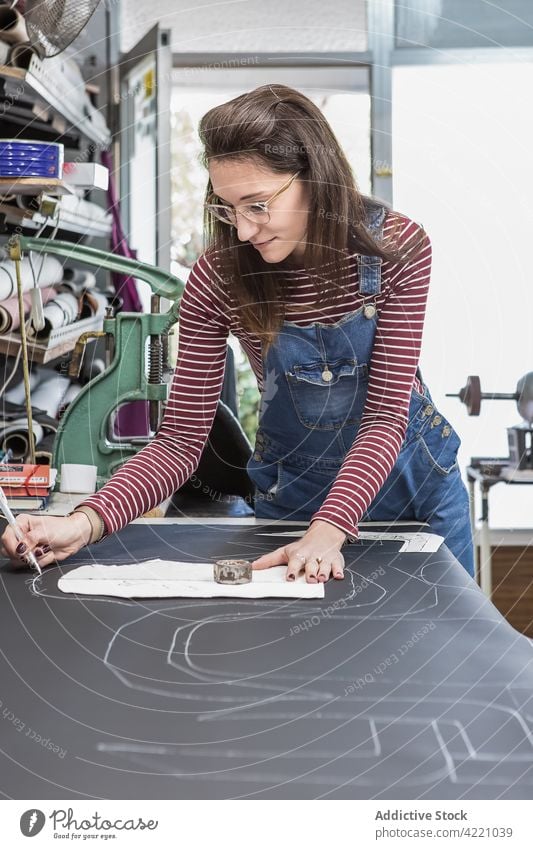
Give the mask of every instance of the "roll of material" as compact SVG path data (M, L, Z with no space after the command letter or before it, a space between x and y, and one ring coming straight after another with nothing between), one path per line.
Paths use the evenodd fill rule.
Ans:
M51 377L39 383L36 388L32 393L31 403L33 407L38 408L44 411L52 418L57 418L58 411L64 396L70 384L70 380L62 375L56 373Z
M37 278L37 285L42 288L59 285L63 277L63 269L61 263L54 257L46 255L41 255L33 258L33 266ZM14 261L7 259L0 259L0 301L4 301L17 296L16 274ZM26 255L21 262L21 279L23 292L29 291L34 285L34 278L30 259Z
M37 51L28 43L19 43L12 47L9 56L9 64L14 67L21 68L19 69L27 70L33 57L38 57Z
M0 65L7 65L9 61L10 45L4 41L0 41ZM0 35L1 38L1 32Z
M88 201L76 195L63 195L59 201L59 211L70 212L81 219L85 219L88 222L105 222L110 219L110 215L108 211L99 205L91 201Z
M25 22L23 17L17 10L1 4L0 9L0 38L4 41L13 44L28 42L28 35Z
M108 301L107 296L103 293L94 291L84 293L83 299L84 301L84 305L83 316L90 314L97 317L102 317L105 315L105 311L108 306Z
M61 292L43 308L44 326L40 331L30 328L27 335L34 337L38 342L47 339L52 331L61 327L70 325L78 320L93 317L103 317L108 304L107 297L99 292L84 292L80 298L68 291Z
M97 466L78 464L62 464L60 472L60 491L63 493L91 493L96 491L97 477Z
M80 384L72 383L68 388L62 400L61 405L65 409L77 396L81 391L83 387Z
M19 208L29 210L35 212L39 210L40 206L40 200L39 195L17 195L15 199L16 204Z
M4 398L11 403L21 405L25 403L25 392L23 379L20 382L16 384L4 393ZM38 369L34 369L30 372L29 379L30 391L33 391L38 384L42 379L41 373Z
M80 314L80 301L76 296L69 292L61 292L43 308L44 323L44 328L37 332L30 330L28 335L33 335L38 339L42 339L47 338L52 330L71 324L77 320Z
M75 399L81 391L83 387L79 384L71 383L66 392L62 400L59 408L58 413L60 419L67 408Z
M13 459L19 461L27 457L30 451L30 434L27 417L21 419L9 422L3 430L1 438L2 440L2 447L4 451L11 450ZM42 440L44 435L44 429L38 424L34 422L32 427L34 442L36 444Z
M106 367L104 360L100 358L92 359L87 356L84 359L82 368L81 377L84 384L91 381L100 374L101 374L105 371Z
M36 446L35 451L35 462L41 465L51 465L52 461L54 443L56 435L55 433L47 433L44 437Z
M83 269L65 268L63 278L61 285L61 289L67 289L73 293L79 295L83 290L92 289L96 287L96 278L94 274L87 270Z
M14 297L0 303L0 333L5 333L17 330L20 325L18 298ZM56 289L52 287L48 287L40 290L43 304L45 304L51 300L56 296ZM30 292L26 292L23 296L25 315L29 314L32 304Z

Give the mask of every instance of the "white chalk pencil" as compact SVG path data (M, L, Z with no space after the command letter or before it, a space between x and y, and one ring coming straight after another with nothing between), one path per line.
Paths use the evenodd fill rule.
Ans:
M13 529L17 540L23 541L24 537L9 507L6 496L1 486L0 487L0 509L10 525ZM39 574L43 573L34 554L30 551L25 557L33 568L37 570Z

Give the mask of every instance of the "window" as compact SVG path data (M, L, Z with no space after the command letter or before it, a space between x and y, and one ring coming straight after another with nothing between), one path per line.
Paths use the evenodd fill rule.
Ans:
M434 264L421 361L422 372L436 403L455 426L463 440L458 459L463 470L472 456L508 457L507 427L521 422L515 400L483 401L480 417L470 417L458 399L444 397L464 387L468 374L480 375L483 391L513 393L520 377L531 370L533 295L530 255L533 172L530 162L530 140L533 135L533 112L516 106L528 102L533 85L533 62L399 67L393 70L393 126L394 206L424 224L434 246ZM531 527L532 486L506 486L502 484L490 490L492 527Z
M506 47L533 46L533 5L530 0L508 0L504 3L487 2L487 0L400 0L395 4L396 46L400 48L411 47L453 48Z

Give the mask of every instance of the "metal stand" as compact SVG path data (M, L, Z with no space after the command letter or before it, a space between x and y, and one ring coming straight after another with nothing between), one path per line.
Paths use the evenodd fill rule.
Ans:
M506 483L517 484L533 483L533 371L520 378L514 393L482 392L479 376L470 375L465 386L457 393L446 393L447 397L458 397L465 406L469 415L479 416L483 400L514 400L523 422L507 429L509 448L509 456L505 458L471 458L471 465L467 467L467 478L470 500L470 513L474 546L474 565L476 578L483 592L490 598L492 591L492 564L489 519L489 493L491 486L502 481ZM475 481L480 483L481 497L481 511L479 540L480 544L479 558L477 551L475 507Z
M490 598L492 593L492 554L490 538L489 509L489 493L492 486L502 482L508 484L533 484L533 475L528 478L508 478L503 475L514 468L509 464L509 458L482 458L472 457L470 466L466 468L470 499L471 517L474 545L474 563L476 579L484 593ZM479 535L477 533L475 511L475 483L479 483L481 496L481 509ZM479 536L479 558L477 551L476 536Z

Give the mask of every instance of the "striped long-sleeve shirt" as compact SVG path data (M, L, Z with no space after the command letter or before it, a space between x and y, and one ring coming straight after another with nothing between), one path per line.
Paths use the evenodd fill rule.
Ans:
M261 340L243 329L224 282L216 270L216 252L202 254L192 268L182 298L180 310L178 359L161 428L152 441L123 465L100 491L82 502L98 511L104 521L107 533L112 533L159 504L183 485L196 469L212 425L223 381L228 336L230 332L238 339L248 357L260 390L263 386ZM423 392L415 373L419 359L431 266L431 244L426 234L415 259L406 264L383 261L381 294L375 299L379 315L369 370L367 399L357 435L323 504L310 520L326 520L354 537L358 536L358 523L392 471L405 436L412 386ZM313 306L316 296L311 270L293 270L289 273L285 299L291 322L307 324L313 321L334 322L361 306L363 300L358 290L358 266L355 255L345 258L343 284L328 305L319 309ZM394 226L401 224L396 236L398 247L406 248L421 231L420 225L399 213L390 211L384 224L384 241L390 235Z

